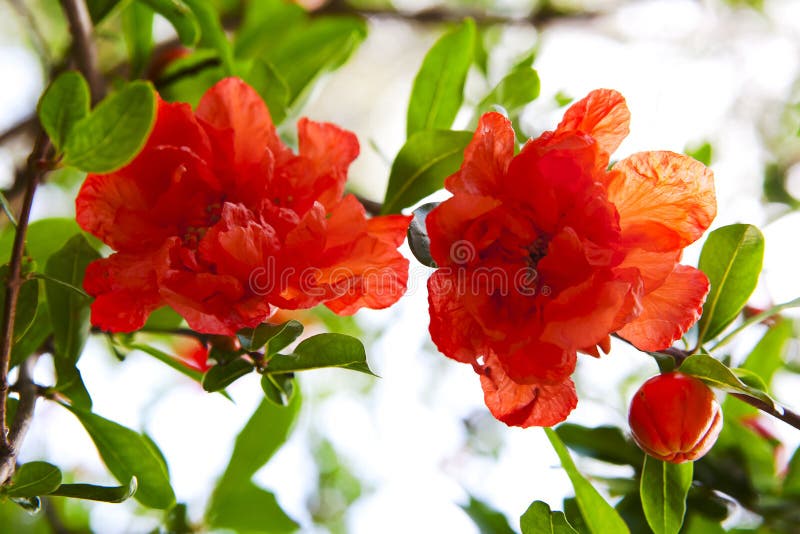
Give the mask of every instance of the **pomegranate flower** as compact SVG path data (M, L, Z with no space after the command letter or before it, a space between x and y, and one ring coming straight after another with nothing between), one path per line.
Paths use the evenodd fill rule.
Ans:
M444 183L453 196L431 212L426 220L432 256L439 268L429 280L430 333L439 350L452 359L472 365L481 378L486 404L497 419L514 426L551 426L565 419L578 402L571 376L578 350L599 356L598 346L608 353L611 333L615 332L643 350L661 350L671 345L698 319L710 284L702 271L678 264L684 247L701 237L716 214L712 172L694 159L671 152L640 152L618 162L609 170L610 155L628 133L629 113L623 97L612 90L596 90L569 108L558 128L529 141L515 156L515 136L510 122L498 113L483 114L460 169Z
M393 304L406 290L408 262L398 252L410 218L401 216L366 218L364 208L352 195L342 196L348 168L360 151L356 136L333 125L301 119L298 125L299 154L295 154L280 141L265 104L254 90L237 78L226 78L211 88L201 100L195 113L188 104L159 102L156 123L144 149L129 165L108 175L88 175L75 202L79 224L117 252L88 266L83 287L95 298L92 308L92 323L107 331L133 331L141 327L154 309L169 304L198 332L229 335L244 327L253 327L267 319L275 307L290 309L309 308L322 303L338 314L352 314L361 307L382 308Z

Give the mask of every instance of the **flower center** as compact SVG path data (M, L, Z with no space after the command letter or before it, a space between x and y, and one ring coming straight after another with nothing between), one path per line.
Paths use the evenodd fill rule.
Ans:
M542 259L546 254L550 239L548 236L543 235L538 237L534 242L529 245L527 249L529 254L528 260L531 265L535 267L540 259Z

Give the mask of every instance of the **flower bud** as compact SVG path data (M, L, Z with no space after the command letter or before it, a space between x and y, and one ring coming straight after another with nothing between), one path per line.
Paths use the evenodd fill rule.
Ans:
M631 402L629 417L629 423L634 440L647 454L661 460L676 463L697 460L708 452L715 442L722 427L722 416L720 407L712 390L697 378L676 372L654 376L646 381L636 393Z

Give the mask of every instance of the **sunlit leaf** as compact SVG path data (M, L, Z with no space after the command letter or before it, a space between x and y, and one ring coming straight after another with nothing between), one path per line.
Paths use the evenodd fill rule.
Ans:
M477 111L479 115L492 109L496 105L502 107L510 116L514 115L526 105L537 98L540 92L540 81L536 70L528 67L515 69L499 82L497 86L479 103Z
M265 373L280 373L295 372L328 367L338 367L373 374L368 366L364 346L357 338L342 334L325 333L313 336L301 342L290 355L279 354L269 360Z
M704 354L695 354L685 359L678 370L683 373L695 376L710 385L729 392L744 394L758 399L772 406L774 401L764 392L749 386L742 382L726 365L712 357Z
M557 511L552 511L547 503L540 501L534 501L520 518L520 523L522 534L577 534L577 532L568 522L564 513Z
M682 526L686 509L686 499L693 476L693 462L687 462L680 464L664 462L649 456L645 456L641 479L640 494L645 515L650 526L656 534L677 534Z
M81 74L75 71L66 71L57 77L46 90L40 100L37 108L39 119L44 129L57 149L61 150L65 142L76 123L89 114L90 102L90 91L87 83Z

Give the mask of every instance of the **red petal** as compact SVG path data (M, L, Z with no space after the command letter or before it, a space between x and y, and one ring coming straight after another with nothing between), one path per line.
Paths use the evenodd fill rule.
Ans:
M591 92L583 99L573 104L567 111L556 132L578 131L589 135L597 141L601 151L605 153L605 161L608 162L608 156L614 152L629 132L630 113L627 107L624 97L616 91L605 89L599 89Z
M560 347L534 339L520 349L507 354L498 354L498 359L506 372L512 380L518 383L559 384L568 378L574 371L577 357L575 351L565 350Z
M460 255L461 250L473 260L477 251L475 243L469 242L465 239L468 229L473 222L500 205L500 201L491 197L468 195L457 195L443 202L429 213L426 219L426 225L430 240L431 255L438 266L442 267L454 264L463 264L465 258ZM489 241L497 237L493 236Z
M462 300L463 292L459 290L459 280L445 269L439 269L432 274L428 281L428 293L430 324L429 328L432 340L440 351L447 356L461 362L473 364L479 356L486 356L490 350L487 344L485 335L480 325L471 314L464 305Z
M646 152L636 154L617 163L612 169L608 186L608 198L615 204L619 213L623 238L627 244L653 251L671 251L682 248L698 239L709 226L716 214L716 204L712 172L701 163L687 156L669 152Z
M699 318L702 312L702 306L709 289L708 278L700 271L690 266L678 265L659 288L645 295L642 299L643 312L635 319L619 330L618 334L632 343L642 351L655 351L667 348L684 334Z
M491 112L482 115L475 133L464 154L463 165L457 173L447 178L445 185L447 189L454 193L463 193L477 195L491 195L496 192L497 188L505 174L515 150L515 135L510 121L499 113Z

